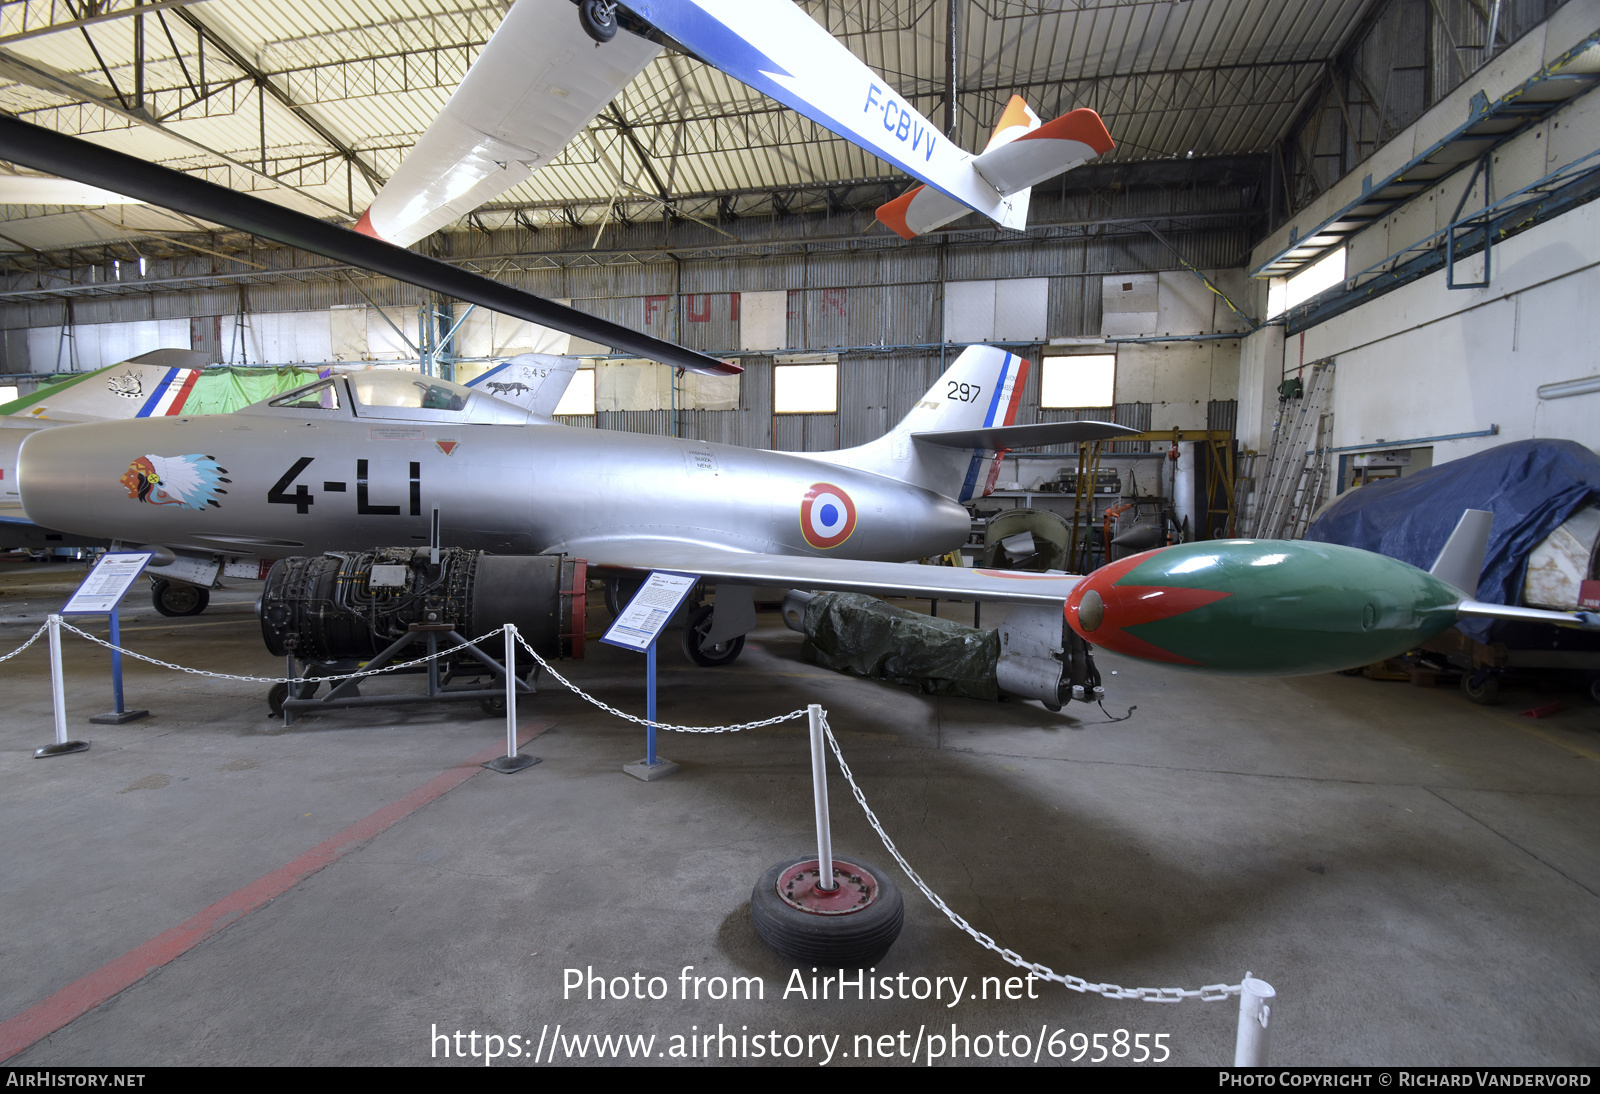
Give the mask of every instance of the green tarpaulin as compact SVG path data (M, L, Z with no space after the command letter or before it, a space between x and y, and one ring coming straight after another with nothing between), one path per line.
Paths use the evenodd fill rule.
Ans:
M1001 644L997 631L973 629L954 622L910 612L861 593L829 593L816 596L805 605L803 657L810 661L841 672L917 687L926 694L955 695L993 701L1001 697L996 676Z

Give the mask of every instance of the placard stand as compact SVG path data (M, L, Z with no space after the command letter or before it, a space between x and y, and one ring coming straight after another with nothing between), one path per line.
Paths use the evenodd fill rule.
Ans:
M96 724L122 724L148 717L150 712L144 709L128 710L124 708L124 701L121 651L114 648L111 652L113 710L92 716L87 721ZM117 607L113 607L109 614L109 641L114 646L120 646L119 616Z
M89 742L66 739L64 685L60 644L61 614L85 615L108 614L110 618L110 645L121 646L117 604L153 557L152 552L111 552L103 555L59 613L48 616L55 743L35 750L36 759L87 750ZM149 716L146 710L129 711L124 708L121 653L112 649L112 669L113 711L90 717L91 724L120 724Z
M686 597L698 582L697 575L654 570L600 641L647 654L647 723L656 722L657 662L657 644L659 636ZM662 758L656 753L656 730L653 724L646 726L646 755L644 759L623 766L624 773L647 782L662 778L679 770L678 764Z

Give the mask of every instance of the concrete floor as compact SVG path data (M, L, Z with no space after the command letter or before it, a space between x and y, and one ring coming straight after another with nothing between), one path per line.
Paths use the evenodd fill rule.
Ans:
M1174 1065L1231 1062L1235 1003L1109 1001L1040 983L1036 999L975 999L984 978L1015 975L907 887L905 930L877 974L968 979L962 1002L784 997L793 971L757 940L747 918L751 885L769 864L814 847L803 723L730 735L662 738L680 774L645 785L619 770L643 754L642 733L552 686L520 711L542 765L510 777L460 766L503 739L503 723L460 705L319 713L286 730L266 716L265 686L130 667L127 696L153 717L121 727L85 724L109 704L107 656L69 636L67 698L72 733L93 741L88 753L35 761L52 728L44 642L0 668L0 1041L24 1044L9 1065L457 1063L492 1034L543 1061L554 1036L652 1035L656 1063L718 1029L820 1062L861 1063L865 1047L925 1059L931 1036L970 1035L973 1053L1055 1041L1073 1058L1072 1035L1160 1034ZM696 670L673 648L662 656L661 717L698 724L743 721L822 702L869 800L908 859L959 914L1031 960L1102 983L1196 987L1256 974L1277 987L1270 1059L1281 1064L1600 1064L1600 711L1574 691L1560 715L1535 721L1517 714L1553 696L1511 689L1501 707L1473 707L1455 692L1331 675L1275 681L1208 678L1103 656L1116 724L1098 710L933 698L808 667L774 613L730 669ZM163 620L137 587L122 617L130 647L209 670L277 675L252 616L259 585L241 583L194 620ZM83 569L0 562L0 653L15 647L73 588ZM187 944L204 940L42 1038L60 992L122 958ZM247 913L226 904L198 934L191 917L241 890L259 896L267 876L393 803L387 828L347 835L340 856ZM643 658L594 643L571 675L603 699L643 713ZM837 848L886 867L891 862L835 770L830 783ZM565 969L662 979L664 1000L564 998ZM684 966L693 978L760 977L764 1000L680 999ZM408 812L407 795L454 770L460 784Z

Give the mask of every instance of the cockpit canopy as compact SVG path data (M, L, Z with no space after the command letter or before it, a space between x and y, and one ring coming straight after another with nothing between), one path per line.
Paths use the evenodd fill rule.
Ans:
M286 411L326 413L330 416L459 424L525 424L529 419L528 411L459 383L400 370L368 370L322 379L253 406L248 410L270 412Z

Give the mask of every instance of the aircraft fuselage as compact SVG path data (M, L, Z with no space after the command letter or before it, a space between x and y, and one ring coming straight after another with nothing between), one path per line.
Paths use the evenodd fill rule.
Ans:
M965 541L970 526L967 511L949 498L886 477L790 453L550 424L472 424L357 417L338 411L253 408L227 415L138 420L56 428L31 436L19 456L23 504L31 520L62 531L177 549L275 557L386 545L427 544L431 508L440 508L443 544L507 553L565 552L602 558L606 542L656 539L759 552L901 561L949 551Z

